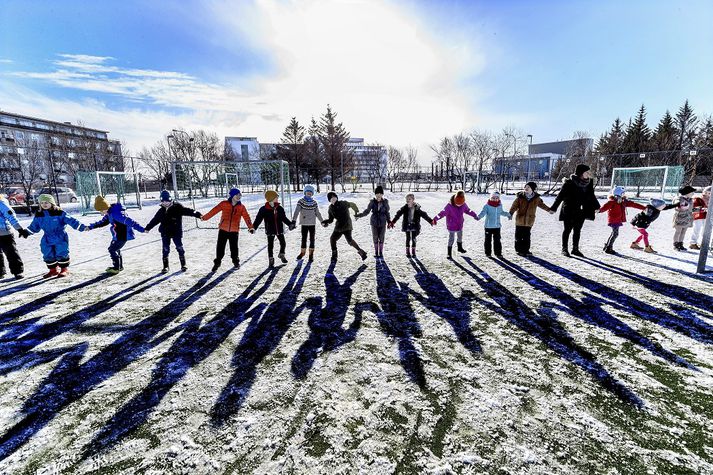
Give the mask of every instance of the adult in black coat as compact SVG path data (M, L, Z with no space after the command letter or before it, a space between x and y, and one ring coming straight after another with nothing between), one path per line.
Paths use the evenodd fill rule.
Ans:
M201 218L201 213L172 200L169 192L165 190L160 193L161 202L161 206L149 223L144 227L146 233L157 225L162 238L162 244L163 272L166 273L169 269L168 257L170 252L170 243L173 241L180 260L182 272L187 270L184 247L182 243L183 229L182 224L184 216L191 216L197 218Z
M555 211L562 205L558 219L564 223L564 229L562 235L562 254L567 257L571 257L568 248L569 237L572 233L572 255L584 257L579 248L581 230L585 220L594 220L596 211L601 207L594 193L594 184L590 174L590 168L584 164L579 164L571 177L566 179L551 209Z

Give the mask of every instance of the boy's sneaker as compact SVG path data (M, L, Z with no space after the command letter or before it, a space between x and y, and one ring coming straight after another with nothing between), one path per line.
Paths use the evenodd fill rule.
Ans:
M362 260L362 261L366 260L367 256L367 254L364 250L360 250L360 252L359 253Z
M649 253L658 253L649 245L644 248L644 252Z
M571 254L578 257L586 257L579 251L580 250L575 248L575 249L572 250Z
M24 275L21 273L17 274L14 275L16 276L14 276L16 280L20 280L24 278Z
M288 259L287 261L285 254L279 254L278 257L281 261L284 264L288 263Z
M639 244L639 243L635 241L631 243L630 248L632 249L639 250L643 249Z
M613 255L617 255L617 252L612 249L614 248L608 247L604 249L604 252L607 254Z
M219 261L215 261L214 259L214 264L212 268L211 267L211 272L216 272L220 267L221 263Z
M115 275L122 271L121 270L120 268L116 268L112 266L113 267L108 267L105 272L111 275Z

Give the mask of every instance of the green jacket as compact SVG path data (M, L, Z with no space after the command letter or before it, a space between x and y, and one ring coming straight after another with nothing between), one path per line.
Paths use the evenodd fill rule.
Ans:
M352 202L338 200L335 204L330 204L328 211L328 219L323 222L329 224L336 220L336 224L334 230L336 232L344 232L353 230L352 223L349 211L351 208L355 214L359 212L357 205Z

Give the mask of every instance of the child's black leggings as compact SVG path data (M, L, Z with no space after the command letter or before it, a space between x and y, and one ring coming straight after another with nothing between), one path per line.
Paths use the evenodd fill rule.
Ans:
M276 236L280 245L279 254L285 254L286 243L285 238L283 234L276 235L267 235L268 243L268 257L273 258L274 242Z
M419 233L416 231L406 231L406 247L416 247L416 239Z
M301 225L301 248L303 249L307 248L306 243L307 245L307 238L309 234L309 248L314 250L315 246L315 231L316 225Z

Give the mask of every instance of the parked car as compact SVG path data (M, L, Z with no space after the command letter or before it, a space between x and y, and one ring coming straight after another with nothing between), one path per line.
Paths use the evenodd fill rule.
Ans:
M59 203L74 203L78 201L78 199L75 193L71 188L58 186L56 188L57 192L56 194L54 188L46 187L41 189L34 197L34 201L37 202L37 198L42 194L50 194L56 198L58 194L59 199Z
M11 187L5 190L5 194L10 205L14 206L18 205L22 205L26 203L26 196L23 188L15 187Z

